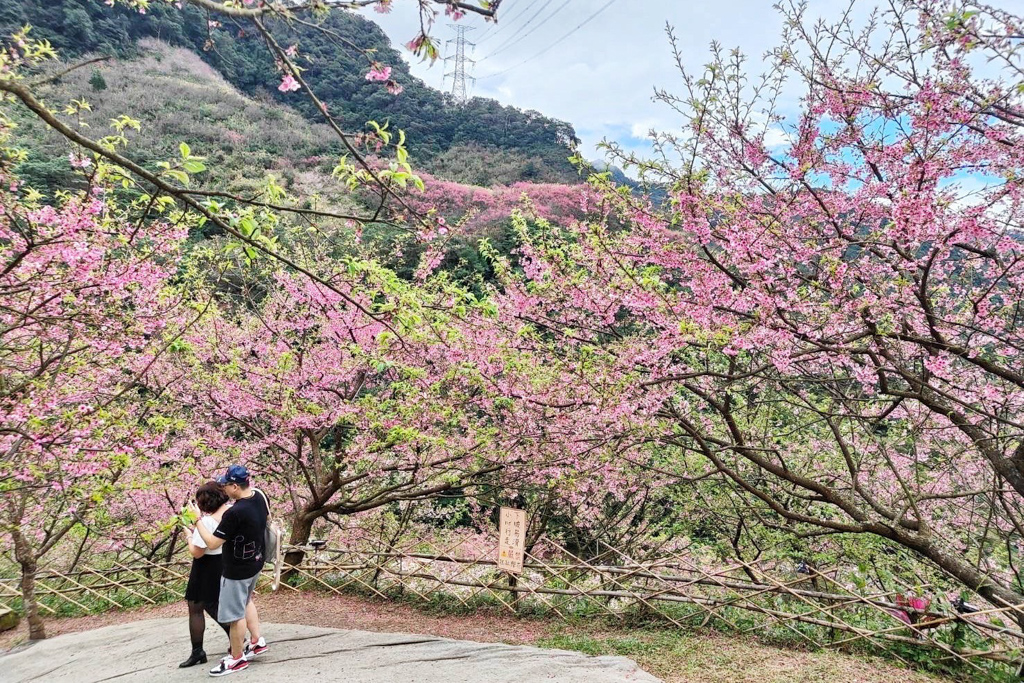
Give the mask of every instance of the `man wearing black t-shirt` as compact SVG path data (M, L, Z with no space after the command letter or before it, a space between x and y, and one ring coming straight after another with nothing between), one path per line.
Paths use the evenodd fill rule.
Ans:
M227 675L247 668L249 660L269 649L259 632L259 617L251 598L265 561L265 537L269 512L269 502L263 493L249 486L249 472L242 465L232 465L218 481L224 486L224 492L235 502L224 514L216 530L211 533L201 525L196 526L210 550L223 546L223 575L221 580L218 622L230 625L231 653L209 672L213 676ZM243 649L243 641L246 630L250 633L251 643Z

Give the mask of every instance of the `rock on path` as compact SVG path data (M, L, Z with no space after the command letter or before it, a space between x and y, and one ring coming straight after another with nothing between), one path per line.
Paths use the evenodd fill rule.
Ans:
M568 683L660 683L658 679L641 670L633 661L623 657L595 657L567 651L453 640L429 636L330 629L292 624L268 624L263 630L272 648L245 670L229 676L233 683L279 683L283 681L366 683L519 683L549 682ZM176 664L187 656L189 650L186 618L148 620L59 636L0 657L0 679L7 683L98 683L102 681L164 683L210 680L207 672L221 655L211 653L224 649L225 639L221 632L208 624L206 635L210 663L180 670Z

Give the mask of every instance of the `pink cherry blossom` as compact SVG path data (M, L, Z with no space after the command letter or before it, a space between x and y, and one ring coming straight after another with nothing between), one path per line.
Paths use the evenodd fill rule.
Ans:
M82 155L77 155L72 152L69 156L69 162L73 168L82 169L90 168L92 161L89 157Z
M279 91L287 93L288 92L293 92L299 90L301 86L292 74L287 74L283 77L278 89Z
M387 81L390 79L391 71L391 66L385 66L375 63L371 69L371 70L366 73L365 79L369 81Z

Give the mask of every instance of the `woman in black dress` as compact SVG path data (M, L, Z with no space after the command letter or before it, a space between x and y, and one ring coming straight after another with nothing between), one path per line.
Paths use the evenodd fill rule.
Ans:
M189 628L192 646L191 656L178 666L182 668L208 662L203 646L205 623L204 610L216 621L217 617L222 569L221 548L209 550L198 532L192 529L186 537L193 560L185 595L189 611ZM196 491L196 502L203 515L196 523L205 525L211 532L216 529L224 512L229 506L229 500L220 484L209 480ZM226 633L229 627L221 624Z

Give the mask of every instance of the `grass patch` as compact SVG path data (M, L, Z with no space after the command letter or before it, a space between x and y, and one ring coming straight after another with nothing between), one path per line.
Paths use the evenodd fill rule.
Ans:
M893 660L849 655L835 652L776 648L750 636L741 637L724 634L710 629L689 631L662 629L636 630L601 630L597 623L571 631L560 631L538 640L536 644L541 647L576 651L590 655L617 655L631 658L648 671L669 683L710 683L715 680L741 683L788 683L792 681L811 683L861 682L866 683L929 683L947 680L926 672L903 669ZM967 680L958 675L954 680Z
M559 633L538 640L536 644L543 648L570 650L592 655L615 655L633 658L656 655L661 652L677 648L685 639L681 634L659 633L635 635L607 635L599 636L583 633Z

